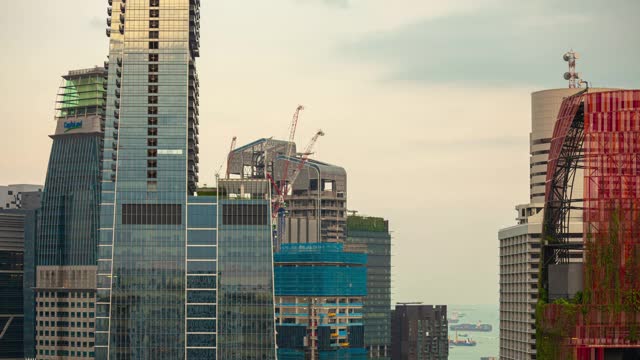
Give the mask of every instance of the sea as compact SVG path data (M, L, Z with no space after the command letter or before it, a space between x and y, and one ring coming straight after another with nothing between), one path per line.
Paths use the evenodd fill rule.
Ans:
M463 315L459 320L458 324L465 323L470 323L475 324L479 322L492 325L493 328L491 332L481 332L459 331L458 334L468 334L470 338L477 342L477 346L473 347L466 347L454 346L449 349L449 360L480 360L481 357L493 357L498 358L499 352L499 305L448 305L447 310L449 317L454 311ZM455 336L455 332L449 330L449 335L452 340Z

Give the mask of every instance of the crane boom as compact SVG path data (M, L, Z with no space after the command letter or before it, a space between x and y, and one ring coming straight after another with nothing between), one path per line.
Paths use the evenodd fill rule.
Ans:
M290 186L293 186L305 163L307 162L308 158L312 153L313 148L318 140L320 136L324 136L326 134L320 129L315 134L310 142L307 146L302 156L298 165L294 171L291 178L289 182ZM288 194L288 190L284 195L286 196Z
M292 119L287 147L286 157L285 162L283 166L283 172L281 181L280 186L281 189L280 194L286 185L288 175L289 159L293 154L293 146L295 139L295 135L297 127L299 116L301 111L305 109L303 105L298 105Z
M226 178L228 179L230 175L230 166L233 155L233 151L234 151L236 146L237 138L238 137L234 136L231 143L229 152L228 154L227 163Z

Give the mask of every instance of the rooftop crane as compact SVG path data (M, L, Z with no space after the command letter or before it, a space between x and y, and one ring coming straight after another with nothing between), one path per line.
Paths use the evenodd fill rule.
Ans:
M300 172L304 166L308 159L308 158L312 153L313 148L320 136L324 136L325 134L320 128L313 137L310 142L307 146L301 158L288 183L292 186L295 182ZM287 196L289 192L288 187L282 195ZM289 187L289 185L286 186Z
M236 146L237 138L238 137L234 136L231 143L229 152L228 154L227 163L226 178L228 179L230 175L230 167L231 161L233 157L233 150L234 152Z
M305 109L303 105L298 105L292 119L290 130L285 161L283 166L283 170L282 177L280 185L280 191L278 191L280 197L279 201L283 201L282 196L286 185L286 181L288 176L288 170L290 159L293 155L293 146L295 139L295 135L297 127L299 116L301 111Z
M324 136L325 134L322 130L318 130L307 146L299 161L288 183L286 180L287 173L283 173L284 178L282 187L278 194L277 200L275 201L272 213L273 216L278 218L276 229L277 232L275 238L276 251L279 251L280 247L279 247L285 235L286 224L285 220L286 212L286 205L284 199L288 194L289 190L293 185L312 152L313 148L320 136ZM289 161L290 157L285 160Z

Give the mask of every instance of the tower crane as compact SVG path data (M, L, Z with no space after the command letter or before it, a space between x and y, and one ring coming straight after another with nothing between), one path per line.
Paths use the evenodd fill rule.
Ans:
M308 158L312 153L313 148L320 136L324 136L325 134L320 128L313 137L310 142L305 149L304 153L302 153L302 156L298 165L294 171L289 182L290 186L292 187L296 180L300 172L304 166L308 159ZM284 196L287 196L289 192L288 191L288 187L284 193Z
M233 157L233 152L235 149L237 141L237 137L235 136L234 136L231 143L229 152L228 154L227 163L226 178L228 179L230 175L230 167L231 161Z
M297 178L312 152L312 151L320 136L324 136L325 134L322 130L318 130L305 149L289 181L284 180L282 187L279 193L272 212L273 216L278 218L277 225L277 231L275 241L276 251L279 251L279 247L285 235L286 224L285 220L286 212L286 204L284 200L286 196L288 196L289 189L292 188ZM287 172L282 175L286 178Z
M298 105L292 119L287 147L286 157L283 166L283 170L281 182L279 186L281 188L278 192L280 197L279 201L282 202L283 201L282 197L286 186L288 174L288 170L290 159L293 155L293 146L295 139L295 135L297 127L299 117L302 110L304 110L304 105Z

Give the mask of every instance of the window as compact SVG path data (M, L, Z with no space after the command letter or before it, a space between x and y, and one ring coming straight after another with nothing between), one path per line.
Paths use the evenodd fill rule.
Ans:
M267 205L253 204L225 204L223 207L223 215L222 219L224 225L267 225L268 221L268 210Z
M152 39L158 39L159 37L159 31L149 31L149 38Z
M150 125L154 126L158 124L158 118L156 117L149 117L148 120L148 125Z
M149 23L149 28L155 29L159 28L159 21L157 20L150 20Z
M149 170L147 173L147 178L152 179L156 179L157 177L157 171L155 170Z
M150 0L149 4L151 5L149 6L153 6L155 7L159 6L159 0Z
M149 61L153 62L155 61L159 61L159 54L149 54Z
M158 107L154 106L150 106L149 108L148 106L148 114L158 114Z
M159 87L156 85L149 85L148 88L148 92L153 94L158 93Z
M148 99L148 103L151 104L157 104L158 102L158 96L149 96Z
M157 160L148 160L147 163L148 168L156 168L157 166Z
M147 145L149 146L153 146L153 147L157 146L157 138L149 138L147 141Z
M159 66L158 64L150 64L148 67L148 71L151 72L158 72Z
M158 18L159 16L159 10L157 9L153 9L149 11L149 17L152 18Z
M157 83L158 81L158 75L149 75L149 77L148 78L150 83Z
M182 224L182 213L180 204L122 204L122 224L139 225L178 225Z
M150 41L149 44L149 49L159 49L159 42L157 41Z
M148 135L151 136L157 136L158 132L158 129L156 128L148 128Z
M148 149L147 152L147 156L150 157L157 157L157 149Z

